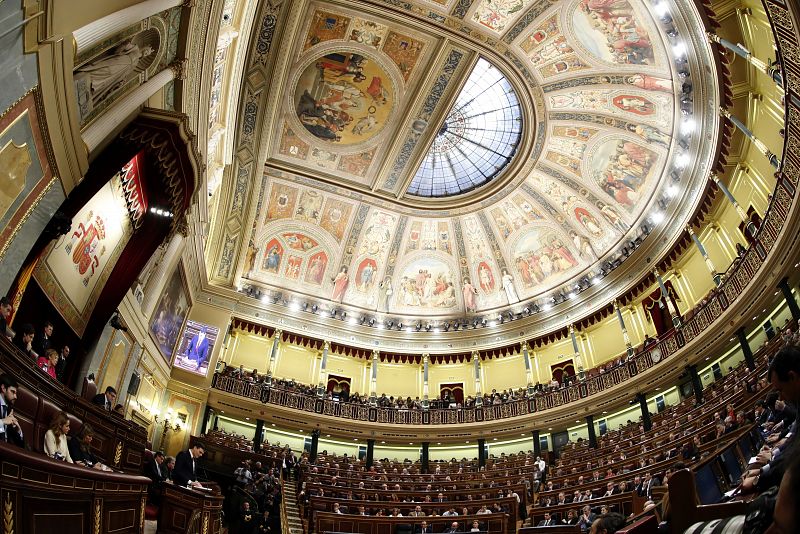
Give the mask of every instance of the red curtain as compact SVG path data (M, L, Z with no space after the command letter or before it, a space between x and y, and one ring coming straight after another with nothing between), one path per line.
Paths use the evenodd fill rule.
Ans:
M339 376L335 375L328 375L326 391L331 393L338 394L345 390L350 391L351 379L348 377Z
M671 317L667 305L666 300L663 301L663 309L661 306L662 300L661 289L659 287L642 301L642 305L648 318L654 325L659 336L667 332L673 327ZM670 281L666 281L664 285L676 311L678 310L677 303L680 299Z
M449 383L447 384L440 384L440 398L444 398L447 394L451 399L455 398L456 402L461 404L463 407L464 399L464 388L463 383Z
M551 374L560 384L563 383L563 378L566 376L574 376L576 374L573 361L570 358L570 360L557 364L551 366Z

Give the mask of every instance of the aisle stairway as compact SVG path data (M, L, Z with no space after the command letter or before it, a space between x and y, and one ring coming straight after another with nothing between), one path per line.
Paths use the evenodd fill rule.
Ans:
M303 525L299 514L299 510L296 498L296 487L294 481L285 480L283 488L283 498L285 506L288 526L288 532L284 532L281 534L303 534Z

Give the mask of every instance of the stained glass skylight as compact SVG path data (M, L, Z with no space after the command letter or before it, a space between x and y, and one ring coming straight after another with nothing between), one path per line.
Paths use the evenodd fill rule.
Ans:
M510 162L518 146L522 129L521 111L515 91L502 72L484 59L480 58L444 122L439 128L432 145L415 175L408 189L410 195L426 197L446 197L464 193L486 184L501 173Z

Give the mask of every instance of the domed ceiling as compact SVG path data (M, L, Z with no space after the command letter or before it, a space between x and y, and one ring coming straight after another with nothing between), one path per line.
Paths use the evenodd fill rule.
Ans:
M650 253L664 252L685 225L704 189L712 137L697 132L716 131L715 94L698 81L687 89L685 77L708 63L704 42L694 45L681 20L692 12L634 0L421 0L417 2L310 2L290 9L281 38L270 51L276 75L269 81L263 127L250 135L259 136L265 163L263 177L253 170L251 217L239 232L218 230L218 254L210 258L211 281L317 304L401 316L441 318L519 309L527 303L541 303L555 291L582 289L621 265L639 275L652 266L624 261L636 247L649 243ZM695 105L691 119L683 118L679 100L691 90L713 104L705 115ZM247 95L242 96L243 132L248 130ZM230 204L221 203L217 217L224 219Z

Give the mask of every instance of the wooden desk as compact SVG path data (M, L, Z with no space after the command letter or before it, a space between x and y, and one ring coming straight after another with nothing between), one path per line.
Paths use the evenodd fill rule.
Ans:
M6 443L0 443L0 502L3 510L4 532L76 534L111 532L118 534L141 533L143 526L145 504L149 479L144 477L96 470L54 460L36 452L30 452Z
M383 517L365 516L320 512L315 515L314 525L316 533L331 532L341 532L365 534L395 534L398 527L405 525L411 527L412 534L422 521L426 521L434 533L442 533L454 520L458 522L463 532L468 531L474 519L479 521L484 529L480 532L492 534L508 534L509 515L505 514L476 515L445 517Z
M519 529L517 534L581 534L581 528L577 525L555 525L551 526L531 527L524 527Z
M221 515L224 498L219 492L219 487L214 487L212 492L194 490L170 484L163 484L162 491L157 533L185 534L191 530L211 534L219 534L221 530Z

